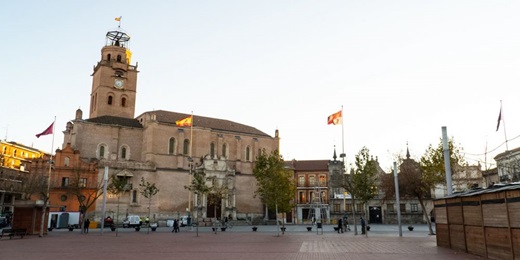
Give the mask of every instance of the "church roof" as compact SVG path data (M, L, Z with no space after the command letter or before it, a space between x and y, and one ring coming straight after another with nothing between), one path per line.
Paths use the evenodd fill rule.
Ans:
M197 115L193 115L193 126L198 127L211 128L209 129L224 131L247 134L270 137L271 136L253 127L231 121L227 120L207 117ZM160 122L173 124L177 121L185 118L191 116L190 114L179 113L175 112L160 110L155 111L151 111L146 113L154 113L156 116L156 120Z
M142 126L138 121L137 119L126 118L113 116L101 116L99 117L87 119L85 121L94 123L112 125L118 125L128 127L138 128L142 128Z
M300 161L296 160L291 160L293 161L285 161L284 163L286 167L290 167L296 171L328 171L328 166L329 160L304 160Z

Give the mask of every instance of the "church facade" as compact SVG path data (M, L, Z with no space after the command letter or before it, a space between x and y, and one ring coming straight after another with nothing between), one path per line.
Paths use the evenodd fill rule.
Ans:
M117 195L107 193L106 207L105 212L114 216L118 208L120 218L130 214L148 216L149 204L151 214L150 219L161 220L176 218L180 215L196 215L200 217L216 217L231 216L233 219L265 215L264 208L259 198L254 196L256 181L252 174L255 158L263 150L269 153L279 148L279 138L277 129L271 136L253 127L226 120L161 110L144 112L135 117L138 66L130 64L130 53L128 47L129 35L120 31L107 32L107 41L101 52L101 57L94 69L90 99L90 109L88 118L83 118L83 112L78 108L75 118L67 123L62 147L69 145L80 152L82 159L86 161L98 160L98 181L102 182L106 172L108 176L114 175L127 181L126 191L119 197L119 208ZM227 187L227 193L215 203L209 203L208 195L198 196L184 187L191 183L193 171L202 171L215 182ZM150 201L141 195L139 184L142 179L156 185L159 191ZM90 217L99 220L102 216L103 201L99 198ZM192 116L192 126L178 126L175 122Z

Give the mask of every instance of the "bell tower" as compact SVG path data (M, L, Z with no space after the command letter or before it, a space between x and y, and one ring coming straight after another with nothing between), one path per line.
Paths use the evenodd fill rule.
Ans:
M128 118L134 118L136 97L137 69L137 65L131 65L131 53L128 47L130 36L118 28L118 30L106 32L106 43L101 52L101 59L94 67L91 93L89 118L93 118L107 115Z

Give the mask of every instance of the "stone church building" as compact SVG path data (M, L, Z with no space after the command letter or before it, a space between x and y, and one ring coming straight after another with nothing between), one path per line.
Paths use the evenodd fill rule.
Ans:
M176 121L186 118L192 115L162 110L144 112L135 117L138 66L129 64L131 55L128 49L129 36L120 30L107 32L105 45L101 50L101 57L93 69L89 117L83 119L83 112L78 108L75 118L67 123L62 147L69 145L79 152L84 161L98 161L98 180L102 183L106 168L109 176L115 175L128 181L127 190L120 198L120 219L129 214L136 214L144 217L148 215L148 206L150 202L151 219L162 220L176 218L180 215L196 214L200 217L213 217L232 216L233 219L265 215L265 209L258 197L254 196L256 181L252 174L255 158L263 148L268 154L279 148L278 130L274 130L274 137L253 127L222 119L193 115L191 127L177 126ZM185 188L192 178L191 173L196 170L205 172L207 177L214 177L222 185L226 185L229 191L218 203L209 204L207 196L199 198ZM160 191L150 201L141 195L139 187L142 178L151 183L155 183ZM117 197L113 194L107 193L106 212L114 217L117 209ZM89 217L98 221L102 216L102 198L96 202L94 211Z

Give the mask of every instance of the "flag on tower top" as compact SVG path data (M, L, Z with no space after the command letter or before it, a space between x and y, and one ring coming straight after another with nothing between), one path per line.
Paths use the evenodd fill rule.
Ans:
M121 21L121 17L117 17L116 16L115 21Z
M38 138L43 135L53 134L53 129L54 121L47 129L42 132L38 134L36 134L37 139Z
M327 122L329 125L331 124L335 125L342 124L342 111L340 111L338 112L333 114L329 116L328 115Z
M500 126L501 116L502 108L501 106L498 119L496 131L498 131Z

